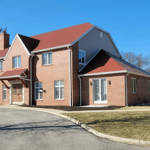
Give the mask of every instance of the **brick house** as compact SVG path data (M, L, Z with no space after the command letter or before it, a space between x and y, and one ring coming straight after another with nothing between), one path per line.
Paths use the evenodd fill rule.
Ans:
M82 24L70 27L29 37L18 34L15 37L11 45L9 45L9 34L4 33L0 33L0 104L14 104L58 106L96 105L115 105L119 106L132 105L145 102L143 100L150 100L150 74L145 71L130 64L122 60L121 56L111 36L108 32L103 30L98 27L88 23Z

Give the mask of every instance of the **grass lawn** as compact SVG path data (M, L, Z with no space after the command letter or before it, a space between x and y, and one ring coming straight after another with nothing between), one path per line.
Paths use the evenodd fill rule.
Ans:
M150 106L127 106L129 107L125 107L117 108L120 110L124 110L137 109L150 109Z
M102 133L103 133L120 137L135 139L147 141L150 141L150 111L146 111L144 112L108 112L102 113L104 112L80 113L67 113L63 114L66 115L75 119L85 124Z

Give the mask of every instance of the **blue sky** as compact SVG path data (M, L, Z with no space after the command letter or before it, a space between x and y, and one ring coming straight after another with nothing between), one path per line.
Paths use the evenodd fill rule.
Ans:
M112 36L119 50L125 52L130 51L134 52L138 54L142 53L145 55L150 54L150 0L88 0L78 0L74 1L68 0L23 0L24 1L19 0L7 1L1 1L0 6L0 13L1 11L0 19L0 27L4 28L7 27L8 29L7 31L10 35L10 41L11 43L16 33L22 34L23 35L30 36L63 28L83 23L88 22L108 31Z

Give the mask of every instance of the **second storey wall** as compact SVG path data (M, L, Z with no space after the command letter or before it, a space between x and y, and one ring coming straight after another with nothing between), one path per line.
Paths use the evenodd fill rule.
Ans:
M37 105L51 105L56 106L54 105L61 106L69 106L69 50L67 49L61 49L59 50L52 51L52 64L48 65L42 65L42 54L36 54L33 59L33 83L38 82L42 82L43 86L43 91L44 89L43 96L43 100L35 100L35 90L33 86L33 95L34 103ZM56 81L57 80L64 80L64 100L55 100L54 94L55 90L54 89L54 81ZM34 83L33 85L35 85Z

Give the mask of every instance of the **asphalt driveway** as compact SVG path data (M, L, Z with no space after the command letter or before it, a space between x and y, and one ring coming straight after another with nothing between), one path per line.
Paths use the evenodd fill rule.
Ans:
M150 148L136 146L119 143L110 141L106 139L100 138L95 136L69 121L63 118L53 115L36 111L23 110L4 108L0 108L0 150L81 150L79 149L86 150L128 150L126 149L133 150L146 150L150 149Z

